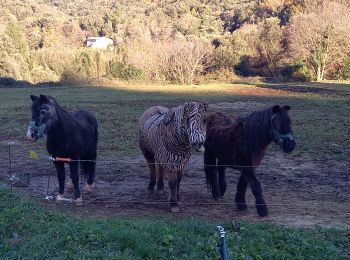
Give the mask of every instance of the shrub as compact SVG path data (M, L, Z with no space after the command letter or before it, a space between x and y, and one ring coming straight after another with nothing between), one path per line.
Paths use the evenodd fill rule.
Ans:
M60 78L55 72L51 70L47 67L40 66L36 66L30 71L31 75L31 78L33 83L48 82L54 81L55 82L59 81Z
M293 65L287 65L281 69L281 73L282 77L286 80L299 81L303 81L303 82L307 81L311 81L313 78L312 72L308 69L306 65L302 64L297 64Z
M242 56L239 63L234 67L237 74L247 77L248 76L256 76L254 69L253 71L254 64L253 66L253 61L252 57L245 55L243 56Z
M347 59L346 59L344 64L341 70L341 77L344 79L350 79L350 55L348 55Z
M122 79L129 80L140 80L144 79L144 74L142 70L130 65L131 66L127 66L123 73L122 78Z
M237 75L231 70L229 69L217 69L219 70L215 70L207 72L205 74L198 78L198 83L209 83L214 82L227 83L231 83L237 81L238 79Z
M132 65L125 65L124 63L117 61L113 61L115 62L111 62L109 69L109 75L114 78L117 78L127 80L143 80L144 78L144 72L140 69Z
M69 48L62 46L58 46L60 47L47 48L38 50L37 53L40 58L42 62L42 64L44 64L48 67L58 75L62 75L63 72L73 63L75 56L78 52L78 49L74 48Z

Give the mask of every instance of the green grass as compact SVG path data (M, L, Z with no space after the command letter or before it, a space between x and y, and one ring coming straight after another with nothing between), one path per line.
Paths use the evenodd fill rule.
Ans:
M126 84L121 87L54 87L18 88L0 88L0 100L1 122L0 127L1 139L15 139L23 141L27 125L30 119L30 94L49 94L55 97L60 104L72 111L81 108L92 111L97 117L100 127L99 154L133 155L140 153L137 143L138 125L138 119L144 110L153 105L176 106L190 100L204 100L211 103L222 102L252 101L266 104L266 107L275 104L288 104L292 106L291 115L293 122L293 127L298 145L293 155L308 154L320 159L346 159L349 154L350 138L348 134L350 103L350 85L327 83L323 84L315 83L302 84L298 83L284 86L273 84L248 85L236 84L215 84L195 86L175 86L131 85ZM245 109L237 109L234 113L247 113L252 111ZM44 139L40 144L44 148Z
M60 213L55 210L46 211L38 205L10 192L2 187L0 191L0 259L21 259L46 258L65 259L69 258L122 259L219 259L216 247L219 237L216 231L216 224L223 224L228 231L227 242L231 259L338 259L350 257L350 230L316 228L312 229L288 228L267 223L251 224L243 222L230 222L218 223L194 219L181 220L174 218L107 218L103 219L89 218L78 218Z

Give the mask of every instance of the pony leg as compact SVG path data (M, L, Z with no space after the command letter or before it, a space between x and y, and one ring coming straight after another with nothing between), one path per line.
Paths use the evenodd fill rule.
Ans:
M249 170L245 172L245 177L247 181L251 187L253 194L254 195L256 200L256 204L257 212L259 216L263 217L268 215L268 209L265 202L263 198L261 185L259 181L257 179L254 174L251 170Z
M177 174L177 200L180 200L180 196L179 189L182 176L182 171L178 171Z
M88 185L93 185L95 182L95 176L96 162L88 162L88 179L87 181Z
M87 184L90 185L91 188L95 188L95 183L96 165L96 159L97 155L96 153L96 149L95 147L95 151L92 155L90 159L91 160L93 160L85 163L87 164L86 168L88 176ZM96 132L97 134L97 130L96 128Z
M64 163L62 162L54 162L55 167L57 172L57 174L59 185L59 194L62 195L63 195L64 191L65 181L65 172Z
M177 177L177 173L175 172L169 172L168 175L168 181L170 193L169 196L170 207L170 211L173 213L177 213L180 212L177 201L177 186L178 182Z
M204 164L206 179L207 184L211 189L212 195L215 200L217 200L220 196L220 190L218 178L216 162L216 158L211 154L209 153L208 149L206 149L204 155Z
M79 163L77 162L72 162L69 164L70 168L70 176L73 183L74 188L74 192L75 200L79 199L81 197L79 185Z
M92 192L95 187L95 172L96 162L82 162L81 165L82 169L84 174L88 176L87 183L87 184L84 188L84 192L88 193Z
M148 192L149 194L153 193L154 187L156 183L156 167L155 162L156 161L147 159L148 166L150 171L150 178L148 186Z
M159 193L163 193L164 191L164 168L160 165L158 165L158 177L157 186L157 190Z
M224 196L225 193L227 188L227 185L225 177L225 171L226 167L224 166L220 166L219 164L218 169L218 173L219 177L218 182L219 180L220 194L222 196Z
M245 200L245 195L247 186L247 182L243 174L241 174L238 181L237 186L237 191L235 196L235 200L238 208L238 210L243 210L247 209L247 206Z
M88 164L88 162L84 161L80 163L80 176L82 176L82 174L85 178L88 177L89 173Z

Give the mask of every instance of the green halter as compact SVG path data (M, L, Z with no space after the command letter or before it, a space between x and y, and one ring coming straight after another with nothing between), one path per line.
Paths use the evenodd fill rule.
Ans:
M271 130L274 142L278 144L282 144L284 140L290 140L290 141L294 140L293 134L292 132L288 132L288 133L282 135L277 132L272 126Z

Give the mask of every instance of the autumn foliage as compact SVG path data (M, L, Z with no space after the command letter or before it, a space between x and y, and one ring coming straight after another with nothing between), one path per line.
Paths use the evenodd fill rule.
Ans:
M9 0L2 4L2 11L0 15L0 77L10 77L35 83L46 81L84 81L111 79L157 81L186 84L225 78L229 81L237 76L257 76L282 80L306 80L345 79L349 78L350 43L350 2L345 0L303 0L215 1L194 0L174 1L112 1L98 0L94 1L34 0ZM105 50L94 50L86 48L85 40L91 36L104 36L112 39L115 45Z

